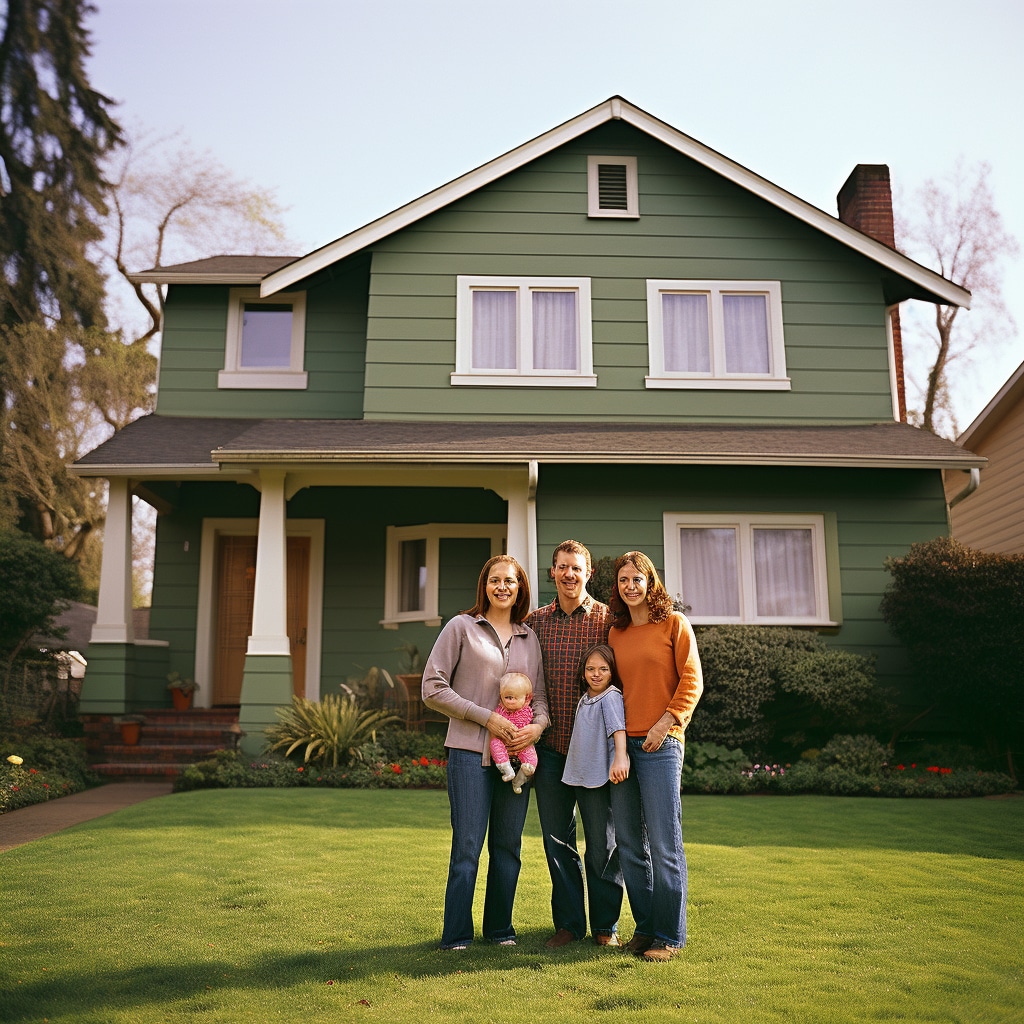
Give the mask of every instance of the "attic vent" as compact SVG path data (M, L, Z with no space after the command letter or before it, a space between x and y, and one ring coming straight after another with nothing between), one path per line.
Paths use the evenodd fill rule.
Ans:
M635 218L639 216L638 199L637 161L635 157L589 156L588 161L588 216L607 218Z
M598 205L601 210L617 210L624 211L628 210L627 175L627 167L623 164L598 164Z

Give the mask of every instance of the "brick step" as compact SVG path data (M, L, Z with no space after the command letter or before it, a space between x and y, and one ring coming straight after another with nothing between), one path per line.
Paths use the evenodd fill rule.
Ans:
M129 778L175 777L181 774L187 765L168 763L101 763L92 765L93 770L98 774L104 777Z

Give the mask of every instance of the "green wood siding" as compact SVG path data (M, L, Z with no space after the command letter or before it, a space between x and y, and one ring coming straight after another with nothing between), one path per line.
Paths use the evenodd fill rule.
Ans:
M221 286L172 286L168 296L161 350L157 411L163 415L243 417L322 418L361 418L364 378L367 290L365 265L354 261L335 278L312 282L307 291L304 369L309 373L306 390L278 390L218 389L218 371L224 368L229 289Z
M881 274L871 263L630 127L612 123L511 174L374 246L368 311L365 416L370 419L499 419L513 406L517 413L544 420L606 418L612 407L623 420L773 421L790 423L879 421L892 418ZM582 276L591 278L596 388L515 388L498 402L491 387L451 387L455 358L455 278L461 274L485 275ZM790 392L645 390L643 380L648 371L646 281L652 278L781 280ZM586 157L593 152L638 156L641 217L634 222L586 217Z

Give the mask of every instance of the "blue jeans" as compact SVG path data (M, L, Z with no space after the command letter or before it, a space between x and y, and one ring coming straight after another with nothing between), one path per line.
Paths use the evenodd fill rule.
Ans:
M447 752L448 760L447 775L452 827L452 844L445 900L442 948L472 942L474 935L472 909L480 856L486 834L489 858L482 930L485 939L496 942L516 937L512 922L512 910L521 864L521 838L529 803L529 788L516 796L510 784L504 784L493 766L483 767L480 752L451 748Z
M546 747L538 746L538 765L532 784L536 794L544 848L552 883L551 905L554 928L567 930L580 940L587 934L587 907L589 903L590 926L592 934L613 934L617 928L623 893L613 826L606 807L602 826L599 806L583 818L587 844L585 864L581 860L577 849L575 808L579 791L561 782L566 757ZM586 871L586 902L583 882L584 866ZM582 817L585 803L580 801Z
M637 932L672 947L686 945L687 870L682 838L680 789L683 748L677 740L668 736L658 751L644 752L642 737L630 737L627 743L630 760L630 774L624 782L611 787L611 801L622 870Z

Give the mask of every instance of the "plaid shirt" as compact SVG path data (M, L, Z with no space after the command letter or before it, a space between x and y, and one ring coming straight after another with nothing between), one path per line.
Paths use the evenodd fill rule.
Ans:
M593 645L607 642L611 620L609 609L588 594L584 602L569 615L563 612L557 600L532 612L525 621L535 632L540 640L547 692L548 708L551 725L542 738L542 744L562 754L567 754L574 716L580 695L576 674L580 657Z

